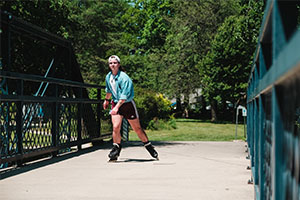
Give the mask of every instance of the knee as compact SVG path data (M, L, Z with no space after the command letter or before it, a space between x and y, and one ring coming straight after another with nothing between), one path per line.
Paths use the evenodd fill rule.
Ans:
M119 131L121 127L121 126L117 124L118 125L113 125L113 131Z

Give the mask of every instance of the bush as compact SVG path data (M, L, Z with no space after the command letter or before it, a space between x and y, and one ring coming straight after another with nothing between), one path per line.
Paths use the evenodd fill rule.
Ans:
M168 130L175 129L177 128L175 119L164 120L155 118L154 119L150 121L147 127L148 130Z
M174 129L177 129L177 126L175 118L173 118L169 120L168 123L169 126Z
M138 88L139 87L135 88L135 101L138 111L142 127L144 128L151 127L156 127L155 123L160 120L167 121L171 118L171 111L172 113L171 106L170 108L171 103L168 99L164 98L162 94L157 94L154 92L146 89Z

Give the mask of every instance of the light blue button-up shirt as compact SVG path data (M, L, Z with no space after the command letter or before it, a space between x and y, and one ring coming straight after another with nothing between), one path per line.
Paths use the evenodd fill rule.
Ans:
M125 102L131 102L129 101L133 100L134 94L134 90L132 81L128 75L126 73L119 70L116 76L114 76L110 71L106 76L106 80L105 78L106 84L106 90L105 88L106 93L111 93L113 101L116 103L120 100L125 100ZM115 83L115 91L111 82L112 81L116 82Z

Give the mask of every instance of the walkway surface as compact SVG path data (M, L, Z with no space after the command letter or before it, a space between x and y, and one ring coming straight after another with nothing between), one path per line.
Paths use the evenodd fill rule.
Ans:
M245 142L153 142L159 154L160 161L153 160L139 142L125 142L119 161L115 163L107 163L107 156L111 144L106 144L99 147L88 148L78 152L29 164L24 167L1 174L0 187L0 199L7 200L188 200L254 200L254 187L247 183L251 176L251 171L246 169L250 161L246 159Z

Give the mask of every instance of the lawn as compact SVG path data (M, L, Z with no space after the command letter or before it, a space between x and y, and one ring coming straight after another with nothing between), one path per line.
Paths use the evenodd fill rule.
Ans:
M207 121L196 120L186 119L178 119L176 121L177 129L151 131L153 130L146 130L147 135L151 141L230 141L235 140L235 133L236 125L228 122L224 122L214 123ZM239 123L237 131L237 140L245 140L244 133L244 125ZM137 141L139 140L136 134L131 130L129 134L129 141Z

